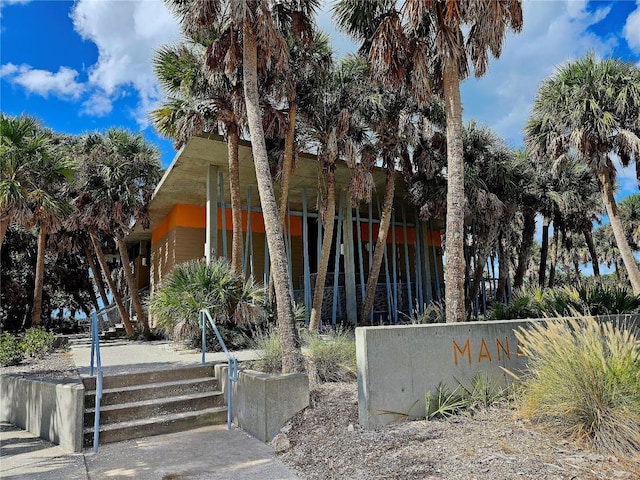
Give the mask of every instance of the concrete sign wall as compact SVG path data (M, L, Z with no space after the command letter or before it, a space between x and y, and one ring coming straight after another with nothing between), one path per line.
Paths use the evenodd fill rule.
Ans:
M520 353L514 330L533 322L548 321L552 319L501 321L356 328L357 367L359 402L359 422L366 428L375 428L403 418L425 418L425 392L435 392L439 384L443 383L454 389L460 383L466 383L479 373L489 376L492 381L505 383L512 378L501 368L517 373L522 371L525 359ZM638 326L640 316L633 319ZM623 318L624 316L606 318Z

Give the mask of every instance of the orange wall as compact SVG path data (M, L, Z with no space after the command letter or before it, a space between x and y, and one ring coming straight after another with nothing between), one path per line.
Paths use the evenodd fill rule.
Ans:
M154 231L152 233L152 244L158 241L171 230L177 226L199 228L206 228L206 207L202 206L197 206L177 204ZM251 212L251 230L255 233L265 233L264 221L260 212ZM291 236L302 236L302 219L299 217L291 217L290 222ZM232 213L230 209L225 209L226 223L226 230L230 232L233 228L232 219ZM242 211L242 230L247 232L248 216L248 211ZM222 229L222 210L218 208L218 229ZM289 226L289 219L285 219L286 225Z

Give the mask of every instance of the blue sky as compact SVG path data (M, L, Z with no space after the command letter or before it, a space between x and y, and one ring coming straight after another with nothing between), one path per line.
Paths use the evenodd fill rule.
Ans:
M147 113L163 98L153 76L151 61L154 51L162 45L179 41L179 28L161 0L84 0L68 1L0 0L0 108L5 114L17 115L23 113L35 116L53 130L70 133L79 133L119 126L142 133L161 148L163 165L168 165L174 154L171 142L158 138L149 123ZM522 143L522 130L539 83L554 71L555 66L591 50L602 56L617 56L640 64L640 1L565 1L524 0L524 32L508 37L500 60L492 60L487 75L481 79L468 79L462 87L465 120L475 119L490 126L511 145L518 146ZM356 47L333 28L330 11L331 3L327 1L317 23L331 35L339 57ZM620 173L621 193L637 192L634 173L630 169Z

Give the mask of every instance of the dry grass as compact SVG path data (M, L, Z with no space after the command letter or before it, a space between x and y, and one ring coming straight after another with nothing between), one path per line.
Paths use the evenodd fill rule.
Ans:
M576 319L561 322L551 321L533 325L516 333L523 353L528 356L529 376L523 380L521 395L517 403L522 413L533 420L540 421L551 425L570 437L585 441L598 451L630 456L640 451L640 348L637 339L629 327L608 322L600 323L590 316Z

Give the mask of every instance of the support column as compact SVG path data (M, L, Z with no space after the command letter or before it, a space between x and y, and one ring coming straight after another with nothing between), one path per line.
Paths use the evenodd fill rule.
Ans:
M206 263L210 264L212 260L217 257L218 237L218 178L218 166L213 165L209 165L208 169L206 187L207 192L206 211L206 226L205 249L205 255Z
M347 320L354 325L358 324L356 292L355 263L354 247L353 224L352 206L350 196L343 192L342 195L346 196L345 207L345 215L343 225L344 260L345 274L345 284L346 310Z

